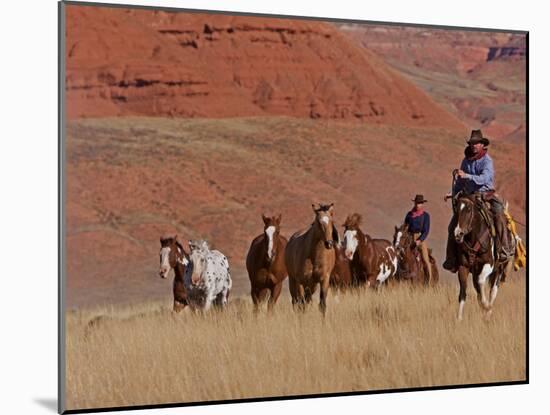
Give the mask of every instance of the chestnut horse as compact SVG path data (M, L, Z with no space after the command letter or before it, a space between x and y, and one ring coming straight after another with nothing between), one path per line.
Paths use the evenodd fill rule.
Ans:
M161 278L166 279L169 271L173 268L175 276L173 283L173 310L177 312L181 311L188 304L187 293L184 284L184 275L186 268L189 263L189 257L181 244L177 238L177 234L173 236L160 236L160 242L161 246L160 253L160 269L159 274Z
M345 255L351 262L352 273L354 280L354 285L361 285L365 283L372 288L377 288L389 278L395 276L397 269L397 256L395 250L390 241L383 239L373 239L368 235L363 233L360 227L362 219L361 214L355 213L346 218L344 225L344 241Z
M301 309L305 309L305 304L310 303L318 283L320 286L320 299L319 308L324 317L326 313L326 301L329 289L330 279L335 263L335 245L339 244L339 237L333 222L334 214L334 208L332 203L328 205L311 205L316 217L308 229L299 231L292 235L285 249L285 262L289 277L289 287L293 305L297 305Z
M264 225L264 232L258 236L252 241L246 259L246 265L251 285L251 295L257 312L259 304L265 299L268 292L270 293L268 304L268 310L271 310L280 295L283 283L288 275L284 261L284 253L287 243L287 239L280 234L281 213L275 217L268 217L262 214L262 218Z
M429 276L418 248L414 242L413 235L408 230L408 225L404 223L400 228L396 226L393 239L393 244L397 254L398 260L398 268L396 276L398 280L406 280L418 285L429 285L433 286L437 284L439 280L439 274L436 262L432 255L431 249L429 250L430 262L432 269L432 280L428 282Z
M456 212L452 222L455 223L454 234L458 247L457 255L458 263L458 275L460 287L458 319L462 321L467 288L468 274L472 274L474 288L477 292L478 302L481 308L486 311L488 316L491 312L498 292L499 282L510 272L514 259L514 255L501 263L496 262L495 246L489 225L483 217L481 213L474 194L459 197L456 204ZM487 282L489 280L490 296L486 294ZM515 244L513 247L515 252Z
M351 262L345 255L345 250L343 246L337 246L335 249L336 256L335 257L335 265L330 278L330 283L331 287L344 290L352 285L353 281L351 266Z

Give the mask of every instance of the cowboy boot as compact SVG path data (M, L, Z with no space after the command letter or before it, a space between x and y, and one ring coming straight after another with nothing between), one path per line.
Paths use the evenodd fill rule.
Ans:
M456 241L454 237L454 227L456 226L454 216L449 225L448 230L448 235L446 251L446 258L442 265L443 268L453 273L456 273L458 268L456 255L457 249L457 245ZM431 272L431 265L430 270Z

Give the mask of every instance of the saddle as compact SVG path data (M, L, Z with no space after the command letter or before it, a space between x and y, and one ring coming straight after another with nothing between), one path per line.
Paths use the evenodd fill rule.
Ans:
M491 232L491 235L494 239L496 236L496 231L493 216L491 211L491 207L490 202L495 196L495 191L490 191L483 193L475 193L475 204L484 220Z

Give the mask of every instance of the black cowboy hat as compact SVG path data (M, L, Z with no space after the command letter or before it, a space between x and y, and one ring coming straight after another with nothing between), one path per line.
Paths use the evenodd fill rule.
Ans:
M490 140L488 138L484 137L483 136L481 130L473 130L472 129L470 138L467 142L468 144L472 144L481 143L485 146L487 146L490 144Z
M424 203L429 201L425 200L423 195L418 193L412 201L416 203Z

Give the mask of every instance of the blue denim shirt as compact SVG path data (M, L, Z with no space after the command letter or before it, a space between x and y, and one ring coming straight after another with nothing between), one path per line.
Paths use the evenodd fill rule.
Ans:
M430 218L429 213L425 212L421 215L414 218L412 216L413 211L409 211L406 215L404 222L408 225L408 230L413 233L422 233L419 237L420 240L423 241L427 238L430 230Z
M494 167L492 158L487 154L478 160L469 160L468 158L464 158L460 167L467 175L463 178L457 178L455 185L454 192L455 194L462 189L467 195L476 192L484 192L490 190L494 190Z

